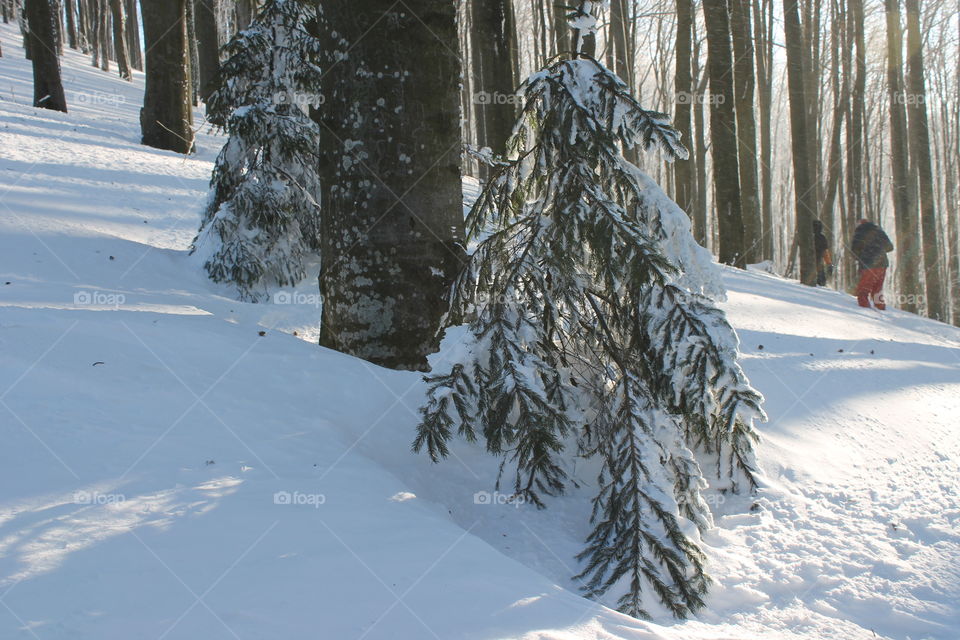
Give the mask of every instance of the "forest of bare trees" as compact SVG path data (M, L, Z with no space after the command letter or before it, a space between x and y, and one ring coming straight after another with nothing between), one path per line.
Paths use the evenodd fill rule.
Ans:
M823 221L837 270L827 285L846 292L854 287L858 269L847 246L859 220L866 218L887 229L895 243L891 300L900 308L960 324L960 63L960 0L609 0L591 3L601 27L583 49L616 71L646 108L670 114L691 155L672 164L641 158L628 149L626 156L652 174L691 217L697 238L725 263L740 266L762 263L770 270L814 284L818 267L813 245L813 220ZM201 105L217 78L220 47L257 13L257 0L0 0L2 19L30 32L30 12L48 8L54 24L47 34L39 26L27 46L57 51L66 46L89 55L91 64L129 79L135 71L147 71L148 98L145 113L145 142L189 152L193 127L186 104ZM563 5L535 0L460 0L457 4L464 77L461 102L465 142L500 154L519 107L514 91L520 79L572 47ZM171 80L171 66L169 46L183 47L184 72ZM181 43L170 44L170 20L183 23ZM465 172L485 178L478 162L466 161ZM166 26L152 27L158 8L168 13ZM52 69L43 52L37 62ZM151 53L157 70L150 81Z
M960 324L960 250L958 240L960 189L960 3L955 0L698 0L615 0L603 4L595 54L631 83L635 94L646 107L670 114L691 153L689 160L645 166L692 218L697 237L724 262L737 265L764 263L772 270L813 285L816 275L812 222L823 221L837 269L828 286L850 292L856 284L857 268L848 246L855 227L863 217L876 222L889 232L896 246L892 300L901 308ZM555 11L537 0L512 0L517 65L522 76L562 50ZM470 141L484 147L485 110L475 105L477 91L491 91L475 73L469 73L463 99ZM466 8L463 15L464 55L490 38Z

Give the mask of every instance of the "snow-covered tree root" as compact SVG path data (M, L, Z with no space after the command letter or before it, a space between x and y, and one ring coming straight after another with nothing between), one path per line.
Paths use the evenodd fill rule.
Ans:
M621 594L616 606L632 616L648 616L644 603L648 590L674 615L682 618L702 607L708 584L702 552L683 524L690 521L702 530L712 524L711 514L701 494L711 476L716 488L735 491L755 489L753 420L763 418L762 397L751 387L739 365L736 336L714 301L724 294L710 255L693 241L687 216L645 175L621 156L622 147L659 148L669 160L687 155L665 115L643 110L620 80L593 58L560 61L531 77L520 90L526 102L505 159L494 162L492 176L467 219L472 239L482 239L454 288L446 327L468 324L467 343L448 348L449 371L429 377L429 395L413 446L436 461L446 456L453 432L470 441L482 438L489 452L502 457L501 476L509 469L516 494L542 508L545 496L560 494L568 481L566 460L574 455L595 457L603 463L592 515L593 530L581 555L586 595L597 598L610 591Z

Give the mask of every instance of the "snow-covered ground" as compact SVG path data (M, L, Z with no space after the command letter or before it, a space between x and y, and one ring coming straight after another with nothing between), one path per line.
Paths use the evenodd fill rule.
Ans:
M742 339L745 368L766 397L771 423L761 426L764 488L754 499L717 499L717 527L705 537L715 586L699 620L638 622L578 597L575 555L587 532L587 498L595 478L573 469L584 490L551 502L546 512L500 504L492 491L496 461L463 444L449 462L436 467L408 452L423 387L417 374L387 371L313 345L318 317L313 281L270 305L241 305L203 278L186 251L198 224L212 161L222 140L201 130L198 155L188 158L140 146L137 123L143 77L130 85L91 67L84 57L68 51L64 71L70 115L32 109L30 72L14 28L0 25L4 56L0 61L0 638L123 640L138 638L526 639L754 640L959 639L960 625L960 331L904 314L860 310L845 294L810 290L762 273L727 272L727 310Z

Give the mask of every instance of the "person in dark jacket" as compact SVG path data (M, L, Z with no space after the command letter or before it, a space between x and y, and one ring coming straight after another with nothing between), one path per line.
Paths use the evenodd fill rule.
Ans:
M814 235L814 242L818 273L817 278L817 286L826 286L828 276L832 271L833 266L832 259L832 254L830 250L828 241L824 231L823 223L819 220L813 221Z
M887 270L889 266L887 254L895 248L886 233L877 225L863 218L855 231L851 247L853 254L857 258L860 272L860 279L857 289L858 304L862 307L870 307L871 300L877 310L884 310L886 306L882 292Z

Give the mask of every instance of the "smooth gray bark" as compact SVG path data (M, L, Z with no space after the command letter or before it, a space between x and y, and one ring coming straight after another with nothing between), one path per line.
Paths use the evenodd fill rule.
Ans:
M146 85L144 103L141 114L142 143L149 146L175 151L179 153L189 153L193 147L192 113L187 33L186 0L141 0L141 4L146 48Z
M320 344L387 367L426 370L426 356L438 348L437 330L446 308L446 293L463 263L462 233L461 142L459 91L460 80L455 1L409 0L404 7L385 0L331 0L323 3L323 13L329 24L320 34L337 33L325 46L330 55L323 88L324 104L320 112L321 135L321 177L324 187L324 217L323 268L319 281L324 303Z

